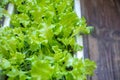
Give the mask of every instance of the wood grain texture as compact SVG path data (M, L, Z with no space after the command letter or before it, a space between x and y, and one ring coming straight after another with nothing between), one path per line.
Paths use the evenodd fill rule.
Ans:
M92 60L96 61L98 67L97 68L95 72L95 76L94 76L88 79L91 80L120 80L120 0L81 0L82 16L86 16L85 17L87 20L88 25L94 26L95 29L94 30L90 36L84 36L84 43L85 47L84 49L85 53L85 57L88 58L92 59Z

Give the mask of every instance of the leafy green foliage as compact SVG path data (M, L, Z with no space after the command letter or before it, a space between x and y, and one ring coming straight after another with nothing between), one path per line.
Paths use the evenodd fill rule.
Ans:
M10 16L11 18L11 25L10 27L2 28L0 30L0 70L2 70L2 74L8 76L8 80L86 80L87 75L92 75L95 68L96 67L94 62L87 59L84 60L73 57L77 51L82 49L82 46L78 45L75 40L75 36L80 33L81 34L89 34L90 32L91 27L86 27L86 22L84 18L79 19L73 10L73 0L6 0L2 1L3 6L0 9L1 12L5 11L3 5L4 5L10 2L14 4L17 12Z

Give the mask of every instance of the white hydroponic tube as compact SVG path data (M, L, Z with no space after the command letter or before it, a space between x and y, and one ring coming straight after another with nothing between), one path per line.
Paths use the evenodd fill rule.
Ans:
M12 14L14 9L14 5L10 3L8 5L8 9L7 9L9 16L5 16L5 21L4 19L3 27L7 27L10 26L10 19L11 21L10 16Z
M74 9L78 17L81 18L81 9L80 0L74 0ZM77 35L76 37L76 41L79 45L83 46L83 37L81 35ZM84 56L83 49L82 51L78 51L76 55L75 56L80 59L80 58L84 58Z

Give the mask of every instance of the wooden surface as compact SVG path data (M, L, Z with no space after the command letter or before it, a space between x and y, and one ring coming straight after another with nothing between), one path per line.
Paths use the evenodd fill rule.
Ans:
M98 66L96 71L95 72L95 76L89 79L92 80L120 80L120 0L81 0L82 14L83 17L84 15L87 20L88 25L94 26L95 30L93 32L90 36L84 36L84 40L85 50L84 48L85 53L85 57L88 58L92 59L92 60L96 61L97 65Z

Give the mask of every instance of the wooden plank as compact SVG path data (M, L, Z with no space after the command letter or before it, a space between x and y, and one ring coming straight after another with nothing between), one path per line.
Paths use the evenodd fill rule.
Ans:
M92 80L120 80L120 0L86 0L81 0L82 14L82 15L86 17L88 25L94 26L95 28L94 32L89 36L84 36L85 53L85 57L92 59L92 60L96 61L98 67L97 68L95 72L95 76L89 79Z

